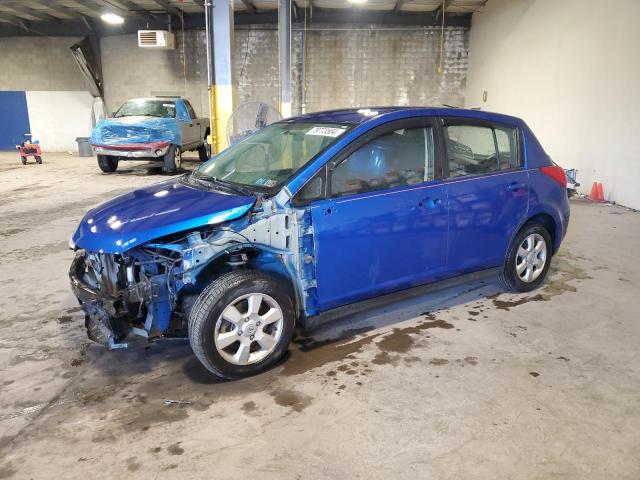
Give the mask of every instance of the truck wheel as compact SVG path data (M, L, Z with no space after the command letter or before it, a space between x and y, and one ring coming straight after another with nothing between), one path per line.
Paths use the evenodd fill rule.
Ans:
M206 139L205 139L203 143L198 147L198 151L200 162L204 162L210 159L211 155L211 146Z
M111 173L117 170L118 164L118 158L104 155L98 155L97 158L99 167L103 172L107 173Z
M178 171L181 167L181 151L179 146L175 145L171 145L167 153L163 158L163 165L162 169L163 173L174 173Z
M21 156L21 161L23 165L26 165L27 163L27 157L25 156Z
M42 164L42 160L41 156L35 156L35 159L38 164Z
M539 287L544 280L549 269L552 253L552 243L548 231L542 226L536 223L529 223L520 230L509 249L505 264L500 278L502 285L508 290L518 292L527 292Z
M295 310L290 292L283 284L274 278L261 272L249 270L238 270L223 275L212 282L198 297L189 315L189 337L191 346L196 356L208 371L219 377L229 379L236 379L257 374L273 366L285 353L292 338L295 321Z

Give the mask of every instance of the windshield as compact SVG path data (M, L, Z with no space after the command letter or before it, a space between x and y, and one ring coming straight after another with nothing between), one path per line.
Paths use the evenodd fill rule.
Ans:
M321 151L330 145L350 128L349 125L325 123L292 122L272 124L251 135L241 142L226 149L196 170L196 176L204 176L251 187L273 188L281 184Z
M175 117L175 102L170 100L131 100L124 103L113 116L116 118L131 116L143 116L166 117Z

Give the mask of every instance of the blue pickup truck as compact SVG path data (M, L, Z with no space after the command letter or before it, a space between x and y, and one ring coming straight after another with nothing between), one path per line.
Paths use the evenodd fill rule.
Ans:
M111 173L117 169L119 160L155 160L162 161L162 170L166 173L173 173L180 169L182 152L197 149L201 162L210 159L210 144L206 141L210 131L208 118L197 117L196 113L188 100L177 97L153 97L128 100L109 118L103 120L93 129L90 142L97 154L98 164L103 173Z

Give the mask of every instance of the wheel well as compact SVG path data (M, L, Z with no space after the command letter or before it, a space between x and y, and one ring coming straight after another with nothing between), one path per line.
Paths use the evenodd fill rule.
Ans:
M536 223L544 227L548 232L551 238L553 250L555 254L556 236L556 223L554 219L550 215L546 214L537 214L529 219L526 224Z
M292 300L297 312L301 307L301 303L300 294L291 275L278 256L270 252L256 248L249 247L236 250L232 252L226 252L213 260L197 275L197 284L201 286L206 286L216 277L233 270L229 263L231 253L238 255L241 254L246 254L246 263L245 263L234 268L239 268L260 271L269 274L290 290Z
M204 139L206 142L207 137L210 133L210 127L207 127L204 134Z

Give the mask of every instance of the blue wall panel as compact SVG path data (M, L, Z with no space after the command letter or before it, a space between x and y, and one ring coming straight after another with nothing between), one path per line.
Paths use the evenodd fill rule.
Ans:
M0 91L0 150L6 150L13 149L25 139L24 134L30 133L30 126L25 91Z

